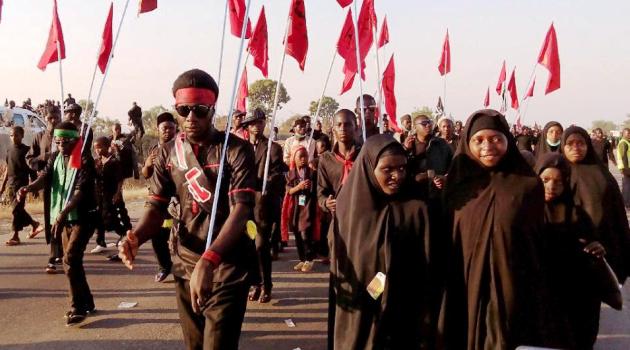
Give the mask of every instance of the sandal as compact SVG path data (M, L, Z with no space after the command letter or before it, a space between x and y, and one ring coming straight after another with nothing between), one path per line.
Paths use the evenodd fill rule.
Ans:
M18 239L12 238L4 243L6 244L4 245L11 246L15 246L20 244L20 240Z
M259 303L269 303L271 300L271 292L264 289L260 296L259 301Z
M251 301L255 301L259 299L261 294L261 288L258 286L254 286L250 291L248 296L248 300Z
M31 232L28 236L29 239L33 239L35 237L40 233L43 232L44 228L41 226L39 222L35 222L32 228Z

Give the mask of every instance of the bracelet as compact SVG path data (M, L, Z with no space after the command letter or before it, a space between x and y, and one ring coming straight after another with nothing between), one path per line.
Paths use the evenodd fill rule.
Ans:
M220 255L212 250L208 249L202 254L201 258L205 260L211 262L216 268L220 264L222 259Z

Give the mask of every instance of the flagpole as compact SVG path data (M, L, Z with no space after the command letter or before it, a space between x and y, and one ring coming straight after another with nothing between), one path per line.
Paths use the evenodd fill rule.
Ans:
M206 250L210 248L212 241L212 237L216 220L216 215L220 190L222 182L226 155L232 120L231 116L234 110L234 105L236 97L239 74L238 68L240 65L242 59L246 30L248 22L248 16L250 8L251 0L248 0L247 3L241 31L239 51L236 66L237 68L232 89L230 106L226 128L224 141L221 154L220 164L217 177L217 182L214 190L212 208L206 243Z
M529 88L532 81L535 75L537 66L538 66L538 62L536 62L533 68L527 84L526 87L527 90ZM522 103L525 99L527 94L525 94L525 95L522 101L521 101ZM522 119L521 123L524 119L524 114L522 115ZM526 106L524 113L525 113L527 109L527 107ZM527 93L527 91L525 92Z
M89 108L89 104L91 97L92 92L96 74L98 66L98 54L97 57L97 61L95 64L91 81L88 96L87 94L86 106L84 112L83 110L84 117L90 114L88 114Z
M267 151L264 170L263 184L262 188L262 192L264 195L266 191L267 179L269 171L271 149L274 136L274 129L280 90L284 67L285 60L286 56L286 45L288 37L290 20L290 15L287 19L286 29L285 30L283 44L283 50L277 82L274 98L271 121L269 126L270 130L269 134Z
M336 57L337 52L336 49L333 52L333 56L331 60L330 66L328 72L320 98L318 102L318 103L315 115L315 123L316 123L319 117L323 99L327 88L334 64ZM310 150L310 145L313 138L314 132L314 128L311 128L311 132L309 138L309 140L307 146L307 150L311 151Z
M378 121L379 129L380 133L384 133L384 124L382 116L383 115L382 102L382 79L380 67L379 48L377 37L377 28L375 28L374 33L374 39L376 56L377 72L377 77L378 100L377 102L379 114L378 117Z
M59 40L57 40L57 56L59 64L59 76L60 80L61 96L60 104L61 108L61 114L63 117L64 113L64 86L63 81L62 64L61 49L61 45Z
M220 48L220 55L218 71L217 82L217 86L220 86L221 81L222 69L222 65L224 49L224 45L226 29L228 10L228 4L229 0L226 0L225 5L223 23L222 34ZM213 118L213 126L214 126L216 122L216 118Z
M356 58L357 62L357 73L359 77L359 81L360 95L359 97L360 101L360 111L362 123L362 135L364 141L367 139L365 123L366 123L364 108L363 90L362 81L362 63L360 57L359 39L358 20L358 9L357 4L358 0L354 0L354 9L353 18L355 33Z

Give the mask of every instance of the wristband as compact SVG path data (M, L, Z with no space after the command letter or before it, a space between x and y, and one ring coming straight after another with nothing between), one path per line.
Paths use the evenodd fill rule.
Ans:
M201 258L205 260L211 262L216 268L220 264L222 259L220 255L217 253L211 250L207 250L202 254Z

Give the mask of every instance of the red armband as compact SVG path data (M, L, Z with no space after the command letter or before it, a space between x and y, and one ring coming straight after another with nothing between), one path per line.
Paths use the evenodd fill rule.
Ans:
M210 262L216 267L218 267L222 260L221 256L217 253L213 251L208 249L203 253L201 257L205 260Z

